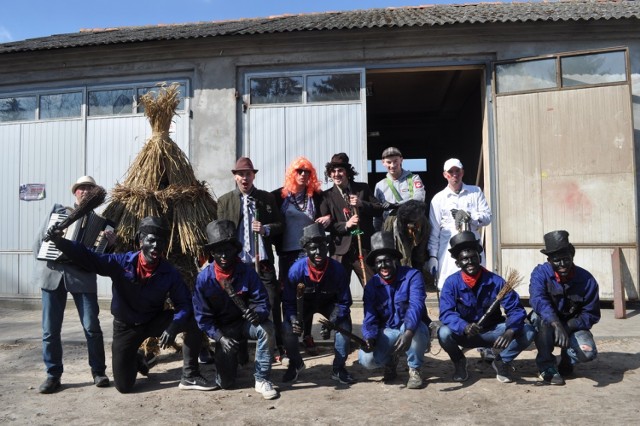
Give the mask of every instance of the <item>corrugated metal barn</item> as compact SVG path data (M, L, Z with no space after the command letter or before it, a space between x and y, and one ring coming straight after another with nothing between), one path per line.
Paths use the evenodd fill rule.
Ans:
M0 145L2 150L0 200L0 298L39 298L39 287L32 282L33 259L31 248L36 231L54 202L73 203L69 185L80 175L89 174L108 190L124 177L129 164L151 132L135 99L159 82L179 82L184 95L171 135L189 156L198 178L208 182L218 196L234 187L230 170L239 155L250 155L259 171L255 185L269 191L281 186L286 165L299 154L307 155L320 171L334 152L347 152L360 175L373 186L383 175L379 159L383 148L394 144L404 153L406 167L421 175L429 198L445 186L440 167L448 157L459 157L465 166L465 182L482 186L494 212L494 221L485 234L488 267L501 273L509 266L526 275L545 258L539 252L544 232L567 228L577 249L576 262L593 272L601 285L601 298L612 299L614 278L619 274L629 299L638 299L638 148L640 133L640 3L630 1L563 1L559 2L446 5L363 10L192 24L101 29L0 44ZM21 202L18 188L27 184L45 184L46 199ZM100 296L110 296L109 282L102 280ZM526 286L517 290L526 297Z

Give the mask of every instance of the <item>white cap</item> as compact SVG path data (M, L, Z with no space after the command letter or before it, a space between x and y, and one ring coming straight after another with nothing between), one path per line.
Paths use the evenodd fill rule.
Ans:
M456 158L449 158L444 164L444 171L448 171L452 169L450 168L456 167L463 170L463 166L461 162Z
M96 186L96 183L93 177L89 176L82 176L72 185L71 190L72 194L75 194L75 192L79 186L84 185L90 186L92 187Z

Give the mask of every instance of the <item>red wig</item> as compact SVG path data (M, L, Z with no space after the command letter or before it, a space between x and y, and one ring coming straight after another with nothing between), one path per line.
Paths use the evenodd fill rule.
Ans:
M285 174L285 181L281 193L283 199L287 197L291 193L295 193L297 185L296 183L297 169L302 169L309 170L310 172L309 182L306 188L307 196L311 197L313 194L321 191L321 183L318 179L316 170L307 158L302 156L293 160L288 167Z

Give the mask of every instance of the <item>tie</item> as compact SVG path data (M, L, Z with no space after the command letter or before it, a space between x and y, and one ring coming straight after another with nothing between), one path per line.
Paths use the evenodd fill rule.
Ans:
M250 227L250 223L249 200L249 196L244 194L243 199L243 216L244 238L244 246L243 248L246 253L249 254L251 253L251 236L252 238Z

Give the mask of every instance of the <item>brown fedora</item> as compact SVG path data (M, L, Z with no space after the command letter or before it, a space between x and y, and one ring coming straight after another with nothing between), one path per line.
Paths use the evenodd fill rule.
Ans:
M247 157L240 157L237 161L234 169L232 169L232 173L235 173L241 171L252 171L255 173L259 172L254 167L252 161Z

